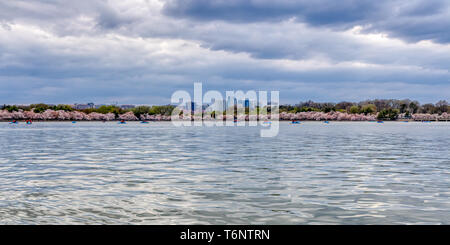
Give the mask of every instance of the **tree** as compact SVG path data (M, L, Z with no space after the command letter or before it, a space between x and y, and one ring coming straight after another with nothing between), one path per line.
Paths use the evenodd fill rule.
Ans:
M336 104L335 109L339 111L344 110L348 112L350 108L350 107L354 105L354 103L350 102L342 101L344 102L338 102L340 103Z
M405 113L405 118L411 118L411 115L408 109Z
M361 112L365 114L365 115L370 114L372 114L376 112L376 106L373 104L366 104L368 105L364 105L361 110Z
M132 111L137 118L141 118L139 117L144 114L149 114L151 109L151 107L147 106L139 106L134 108L133 107Z
M421 112L423 113L432 114L436 113L436 109L434 105L430 103L422 105Z
M105 105L100 107L94 111L102 114L113 113L117 116L117 115L122 114L123 110L119 107L112 105Z
M408 105L405 103L401 103L400 106L400 110L399 108L400 112L401 113L405 113L405 112L407 109Z
M48 108L49 110L49 106L43 103L38 103L40 104L31 104L30 107L35 109L33 111L36 113L41 113L47 110Z
M19 108L15 105L12 106L8 105L6 107L5 105L3 109L6 109L9 113L10 111L10 113L15 111L19 111Z
M411 113L414 114L418 112L419 107L419 103L417 102L410 102L409 107Z
M163 115L170 116L175 107L176 106L170 105L167 105L163 106L152 106L150 109L148 114L153 115Z
M56 106L55 106L52 108L50 108L57 111L58 110L69 111L73 111L74 109L69 105L60 104Z
M353 114L357 114L361 111L360 110L359 106L353 105L355 106L351 106L350 109L350 113Z
M436 109L439 114L441 114L448 111L448 102L444 100L440 100L440 101L436 103Z
M395 120L398 118L399 111L398 109L394 109L390 108L388 109L384 109L380 111L377 117L380 120L384 119Z

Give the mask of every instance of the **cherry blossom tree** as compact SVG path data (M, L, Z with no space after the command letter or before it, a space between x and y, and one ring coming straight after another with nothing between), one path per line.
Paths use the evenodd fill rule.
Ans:
M127 112L119 116L119 119L122 120L131 121L135 121L139 119L134 115L134 113L130 111L131 112Z

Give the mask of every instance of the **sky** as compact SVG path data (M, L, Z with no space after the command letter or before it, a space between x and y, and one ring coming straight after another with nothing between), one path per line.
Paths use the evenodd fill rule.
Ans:
M168 104L173 92L180 90L193 91L193 82L203 82L203 90L218 90L224 94L228 90L280 90L280 103L295 103L308 100L323 102L358 101L369 99L413 99L423 103L450 100L450 0L316 0L312 1L268 0L110 0L80 0L74 1L52 0L16 0L12 1L0 1L0 104L60 103L133 104Z

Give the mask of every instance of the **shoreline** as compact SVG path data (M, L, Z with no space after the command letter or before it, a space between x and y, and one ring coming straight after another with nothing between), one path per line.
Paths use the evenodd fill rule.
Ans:
M377 121L386 122L450 122L450 120L412 120L414 119L406 120L402 119L398 120L289 120L281 119L277 121L284 122L291 122L295 121L302 122L379 122ZM76 122L105 122L103 123L112 122L120 122L123 120L106 120L108 121L102 120L32 120L31 119L32 123L37 122L71 122L69 123ZM124 122L137 122L139 123L144 121L149 123L154 122L171 122L171 120L124 120ZM10 123L13 121L25 123L30 119L15 119L7 120L1 119L0 123ZM269 119L267 120L256 120L261 122L268 121L274 121ZM222 121L220 120L201 120L204 121ZM237 121L241 122L244 120L239 120ZM245 120L246 123L250 120ZM225 122L227 120L221 120ZM228 121L233 121L232 119Z

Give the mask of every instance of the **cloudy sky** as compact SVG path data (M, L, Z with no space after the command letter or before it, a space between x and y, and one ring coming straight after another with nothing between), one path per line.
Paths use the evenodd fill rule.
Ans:
M70 1L56 0L37 1L23 0L0 1L0 104L23 104L40 102L53 103L81 103L85 102L106 103L162 104L169 103L171 94L178 89L192 90L194 82L203 82L205 90L279 90L281 103L294 103L311 99L317 101L354 101L377 98L416 99L423 103L450 99L450 2L445 0L316 0L312 1L268 0L239 1L235 0L85 0Z

